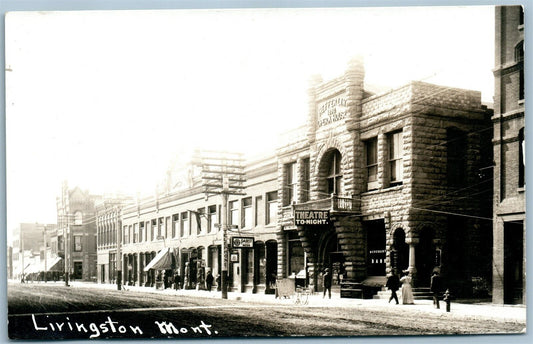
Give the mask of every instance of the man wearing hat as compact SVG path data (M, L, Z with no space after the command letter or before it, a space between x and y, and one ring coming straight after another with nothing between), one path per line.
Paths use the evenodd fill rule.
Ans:
M332 276L329 268L325 268L327 269L324 269L323 279L323 283L324 289L323 298L325 298L326 292L327 289L328 293L329 299L331 299L331 292Z
M396 293L399 288L400 284L400 282L398 276L396 275L394 270L392 270L391 273L388 278L386 283L386 287L390 290L391 290L391 295L388 302L390 303L393 298L396 302L396 304L399 304L398 298Z

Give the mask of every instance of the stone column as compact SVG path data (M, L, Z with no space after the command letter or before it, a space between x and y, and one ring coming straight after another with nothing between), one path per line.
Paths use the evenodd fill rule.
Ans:
M276 236L278 248L277 267L277 278L279 279L287 277L287 262L286 241L286 236L282 228L283 227L278 227Z
M416 267L416 263L415 258L416 254L416 250L415 248L419 241L419 239L417 238L406 238L406 242L409 246L409 265L408 269L414 280L417 272Z

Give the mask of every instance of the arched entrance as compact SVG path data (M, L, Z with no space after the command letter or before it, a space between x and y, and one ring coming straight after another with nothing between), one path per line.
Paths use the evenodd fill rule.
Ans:
M415 251L416 271L416 286L425 287L430 285L431 274L434 267L435 253L435 246L433 242L434 236L434 230L428 227L423 227L419 234L419 241Z
M391 253L391 268L399 275L402 271L407 269L409 265L409 247L405 240L406 236L404 231L402 228L398 228L394 231L393 238L393 243Z
M318 249L317 264L318 268L316 272L321 277L325 268L329 268L332 275L332 291L336 290L340 292L340 283L345 276L345 265L344 267L345 260L338 241L336 232L333 229L323 233L319 241ZM323 289L321 278L319 278L318 283L319 291Z

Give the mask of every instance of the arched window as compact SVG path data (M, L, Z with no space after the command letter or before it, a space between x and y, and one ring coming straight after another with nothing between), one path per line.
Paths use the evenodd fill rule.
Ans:
M340 194L342 190L341 187L342 179L341 160L342 158L340 152L337 150L335 150L330 153L329 158L328 170L326 178L327 180L327 190L328 194Z
M74 225L82 225L83 223L83 215L81 211L76 211L74 214Z

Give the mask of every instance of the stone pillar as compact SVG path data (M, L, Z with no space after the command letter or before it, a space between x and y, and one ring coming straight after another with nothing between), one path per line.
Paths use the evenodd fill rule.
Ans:
M278 248L277 267L277 278L279 279L287 277L287 254L288 256L287 249L286 236L282 228L278 226L276 236Z
M409 246L409 265L408 269L413 278L414 279L415 279L417 270L416 269L416 263L415 258L416 254L416 250L415 248L419 241L418 238L406 238L406 242Z
M142 284L142 270L143 268L142 257L141 253L136 253L137 261L138 262L137 267L137 284L135 285L141 286Z

